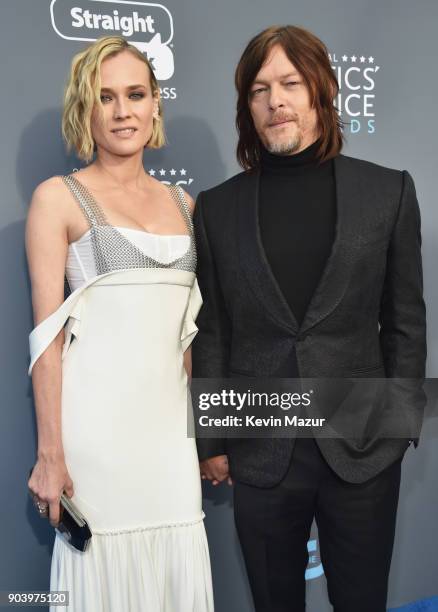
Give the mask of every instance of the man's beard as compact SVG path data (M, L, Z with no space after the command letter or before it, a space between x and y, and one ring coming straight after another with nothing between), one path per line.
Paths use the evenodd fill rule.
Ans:
M291 137L286 141L268 142L266 147L270 153L281 155L288 155L292 154L300 148L301 143L301 139L300 134L296 134L295 136Z

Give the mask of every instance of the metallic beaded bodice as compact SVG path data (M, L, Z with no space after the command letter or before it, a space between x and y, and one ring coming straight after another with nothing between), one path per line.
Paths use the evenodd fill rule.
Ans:
M183 191L179 186L169 185L170 192L184 219L189 231L190 241L188 250L180 257L168 263L162 263L148 256L129 240L115 227L109 223L103 211L87 188L72 175L65 175L62 179L74 196L81 208L90 226L90 234L97 275L117 270L131 268L167 268L178 269L192 272L196 272L196 250L194 237L193 224L189 208L184 196Z

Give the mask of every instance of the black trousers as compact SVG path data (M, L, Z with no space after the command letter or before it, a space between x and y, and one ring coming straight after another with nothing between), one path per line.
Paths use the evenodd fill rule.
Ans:
M256 612L305 612L305 572L308 562L307 544L314 516L318 527L320 554L327 581L329 599L335 612L386 612L388 578L393 546L400 482L401 458L372 479L362 484L351 484L340 479L328 465L313 438L297 438L288 473L280 484L267 490L236 482L234 486L234 516L254 600Z

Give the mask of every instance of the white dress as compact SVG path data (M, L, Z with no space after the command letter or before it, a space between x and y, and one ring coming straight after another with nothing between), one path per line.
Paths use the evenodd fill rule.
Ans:
M203 520L201 488L195 440L186 434L192 415L183 355L197 331L195 319L202 302L193 268L196 257L191 222L181 191L175 188L172 192L186 218L191 236L158 236L138 230L115 228L107 224L96 202L74 177L64 177L90 222L90 231L70 245L66 267L66 276L73 291L59 308L33 330L30 336L31 372L34 364L65 324L65 341L62 354L62 434L67 467L74 484L74 501L88 521L93 536L85 553L73 549L57 532L52 557L50 589L70 591L69 608L53 607L53 611L86 612L213 612L213 600L209 554Z

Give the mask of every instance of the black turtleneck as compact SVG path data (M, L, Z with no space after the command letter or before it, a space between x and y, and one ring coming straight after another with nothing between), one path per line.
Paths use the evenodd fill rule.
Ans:
M275 278L298 323L302 323L306 310L320 278L331 250L335 232L336 210L336 202L333 160L318 163L316 153L319 143L317 141L296 154L286 156L273 154L262 148L261 157L261 167L259 213L259 220L262 241L267 258Z

